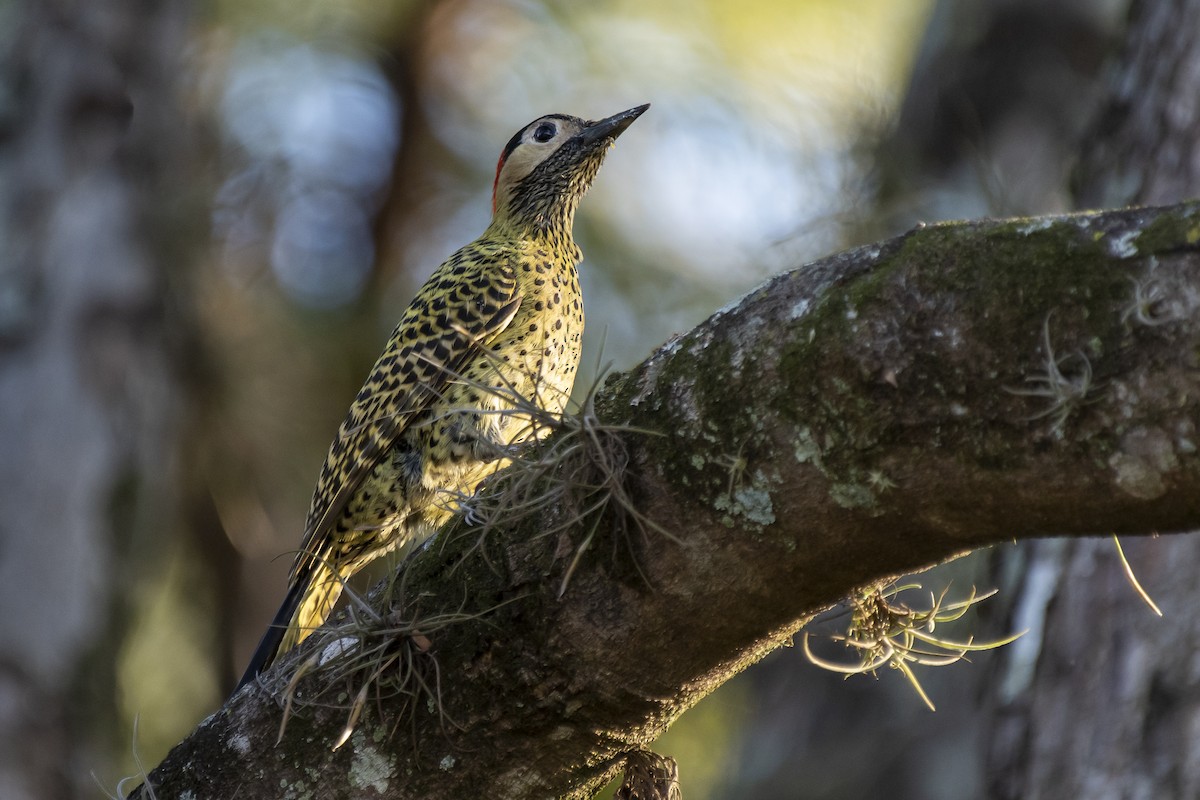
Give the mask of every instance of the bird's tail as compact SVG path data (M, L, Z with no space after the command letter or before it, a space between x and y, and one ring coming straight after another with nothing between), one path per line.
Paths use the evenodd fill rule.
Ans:
M252 681L270 666L279 656L295 647L324 622L342 592L343 579L336 571L321 563L311 564L292 580L284 600L253 655L247 668L238 684L237 689Z

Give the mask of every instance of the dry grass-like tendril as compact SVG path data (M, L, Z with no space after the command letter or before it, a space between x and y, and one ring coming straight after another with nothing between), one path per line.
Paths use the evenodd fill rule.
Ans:
M878 587L862 592L851 600L851 620L845 634L831 636L858 654L858 663L844 664L818 657L810 648L808 632L804 634L803 647L805 655L811 663L824 669L846 675L875 674L879 668L887 666L902 673L931 711L936 709L913 672L912 665L935 667L948 665L967 659L967 653L998 648L1017 639L1024 631L996 641L976 644L971 636L964 643L935 634L937 626L958 620L974 605L994 595L995 590L979 596L973 587L968 598L947 603L948 587L936 596L930 592L928 608L916 609L899 600L900 593L923 588L915 583L884 589Z
M539 434L527 445L504 454L505 465L486 479L474 496L453 498L464 511L467 521L477 526L478 548L500 524L508 528L535 517L545 524L539 536L563 537L578 527L587 532L575 547L560 582L558 595L564 594L585 553L594 543L606 521L612 525L618 541L623 541L632 553L635 536L648 537L652 531L679 543L679 538L645 516L636 505L626 482L631 458L626 438L629 434L659 435L652 431L600 422L593 406L594 384L576 412L560 414L546 412L536 400L513 394L504 397L512 409L497 413L516 414ZM641 572L635 557L633 564Z
M1090 400L1088 395L1098 387L1093 377L1092 365L1084 353L1078 350L1063 356L1057 356L1052 345L1049 326L1050 318L1048 314L1043 325L1043 341L1045 352L1043 372L1025 377L1028 388L1003 387L1005 391L1013 395L1045 398L1051 401L1046 408L1025 418L1030 421L1046 418L1051 420L1051 431L1061 437L1065 425L1071 414ZM1075 367L1069 372L1064 370L1072 363Z
M494 609L472 614L461 611L423 615L416 602L408 604L404 583L408 570L402 565L376 599L367 600L348 587L344 588L351 601L344 622L325 626L312 636L321 645L287 675L287 683L275 692L284 708L277 741L282 741L290 717L305 710L320 707L346 710L348 717L341 733L331 748L337 750L349 739L370 701L379 706L386 700L394 710L393 734L404 721L415 729L418 714L423 708L437 714L441 725L455 725L442 705L440 669L433 646L439 633L449 626L481 618Z

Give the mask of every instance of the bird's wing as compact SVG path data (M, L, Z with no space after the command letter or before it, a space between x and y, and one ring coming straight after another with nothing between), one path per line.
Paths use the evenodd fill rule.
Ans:
M461 250L430 277L406 310L352 406L327 454L312 500L301 550L291 571L292 578L309 571L314 562L328 557L331 543L328 534L362 484L405 431L444 392L448 384L462 373L463 367L509 325L521 302L515 266L510 257L474 255L468 258Z

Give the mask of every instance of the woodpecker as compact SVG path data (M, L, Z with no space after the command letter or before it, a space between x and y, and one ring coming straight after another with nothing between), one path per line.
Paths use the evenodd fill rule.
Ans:
M417 292L355 399L328 452L311 501L301 547L290 571L286 596L239 683L241 688L305 638L328 617L348 578L376 558L429 535L454 515L454 497L470 496L482 479L505 461L504 454L541 434L529 417L514 413L513 399L522 396L555 415L564 409L578 366L584 316L576 266L583 257L572 236L574 214L616 138L649 107L648 103L594 122L562 114L542 116L513 135L499 156L493 188L493 219L483 235L449 257Z

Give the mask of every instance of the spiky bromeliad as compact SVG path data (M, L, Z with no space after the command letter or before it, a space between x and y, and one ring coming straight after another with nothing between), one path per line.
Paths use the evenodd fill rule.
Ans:
M614 140L649 106L641 105L597 122L555 113L535 120L513 136L500 155L493 191L493 220L482 236L446 259L416 294L353 403L330 448L312 498L302 545L290 572L287 595L252 658L239 687L254 678L323 623L341 593L344 581L373 559L429 535L452 516L455 496L470 495L483 477L503 462L502 453L540 433L527 415L512 414L515 397L531 398L547 412L562 413L577 371L584 318L576 268L583 255L572 239L574 214Z

